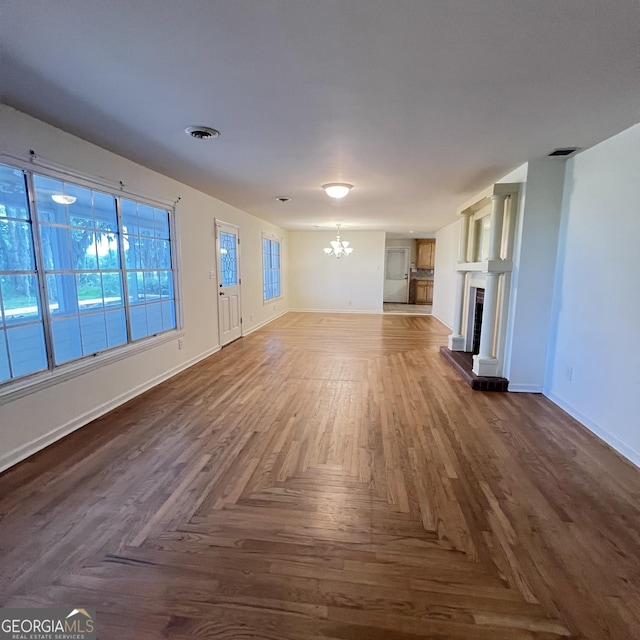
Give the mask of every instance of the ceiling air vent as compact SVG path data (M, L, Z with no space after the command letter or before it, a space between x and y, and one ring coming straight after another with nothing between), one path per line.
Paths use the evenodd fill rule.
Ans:
M575 153L579 149L575 147L570 148L559 148L548 154L549 157L564 157L569 156Z
M201 140L215 138L217 138L221 133L217 130L209 127L203 126L192 126L185 129L186 133L192 137Z

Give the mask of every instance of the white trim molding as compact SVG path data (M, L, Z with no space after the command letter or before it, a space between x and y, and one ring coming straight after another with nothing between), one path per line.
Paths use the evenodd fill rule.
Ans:
M41 450L121 405L136 397L219 351L221 347L216 346L181 364L157 376L81 415L69 422L54 429L48 433L8 452L3 452L0 456L0 473Z
M245 337L265 326L280 317L286 314L290 310L285 310L270 318L252 327L243 333L243 337Z
M443 326L450 330L453 330L453 327L451 326L441 318L437 315L432 313L433 314L427 314L430 315L440 322Z
M310 313L330 313L353 314L362 314L379 315L384 313L382 309L361 310L357 309L352 310L346 309L320 309L298 308L293 308L289 310L293 312Z
M509 383L508 388L508 392L525 393L536 393L540 394L543 393L543 389L542 385L518 384Z
M171 330L166 332L117 347L91 356L87 356L69 363L61 365L52 370L43 371L24 378L19 378L15 381L4 383L0 388L0 406L25 396L42 390L86 373L172 341L177 341L185 336L185 330Z
M579 422L607 445L614 449L615 451L637 467L640 468L640 453L625 443L617 437L586 416L555 394L544 392L545 396Z

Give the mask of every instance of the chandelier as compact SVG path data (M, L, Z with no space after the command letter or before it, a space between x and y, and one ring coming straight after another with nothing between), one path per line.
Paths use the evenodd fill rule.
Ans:
M348 256L353 252L353 248L348 245L351 244L347 241L342 241L340 235L340 226L338 223L337 228L337 232L336 241L330 241L331 247L324 248L324 253L327 255L333 255L338 259L344 255Z

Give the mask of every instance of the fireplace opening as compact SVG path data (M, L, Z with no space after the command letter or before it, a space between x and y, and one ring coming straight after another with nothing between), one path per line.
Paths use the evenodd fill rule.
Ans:
M474 304L474 314L472 340L472 353L475 355L479 354L480 348L480 341L482 322L482 318L484 302L484 296L485 290L481 287L476 289Z

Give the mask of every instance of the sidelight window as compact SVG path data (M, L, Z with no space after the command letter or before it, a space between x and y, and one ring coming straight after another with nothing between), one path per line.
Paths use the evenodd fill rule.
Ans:
M281 296L280 259L280 241L263 236L263 300L267 301Z

